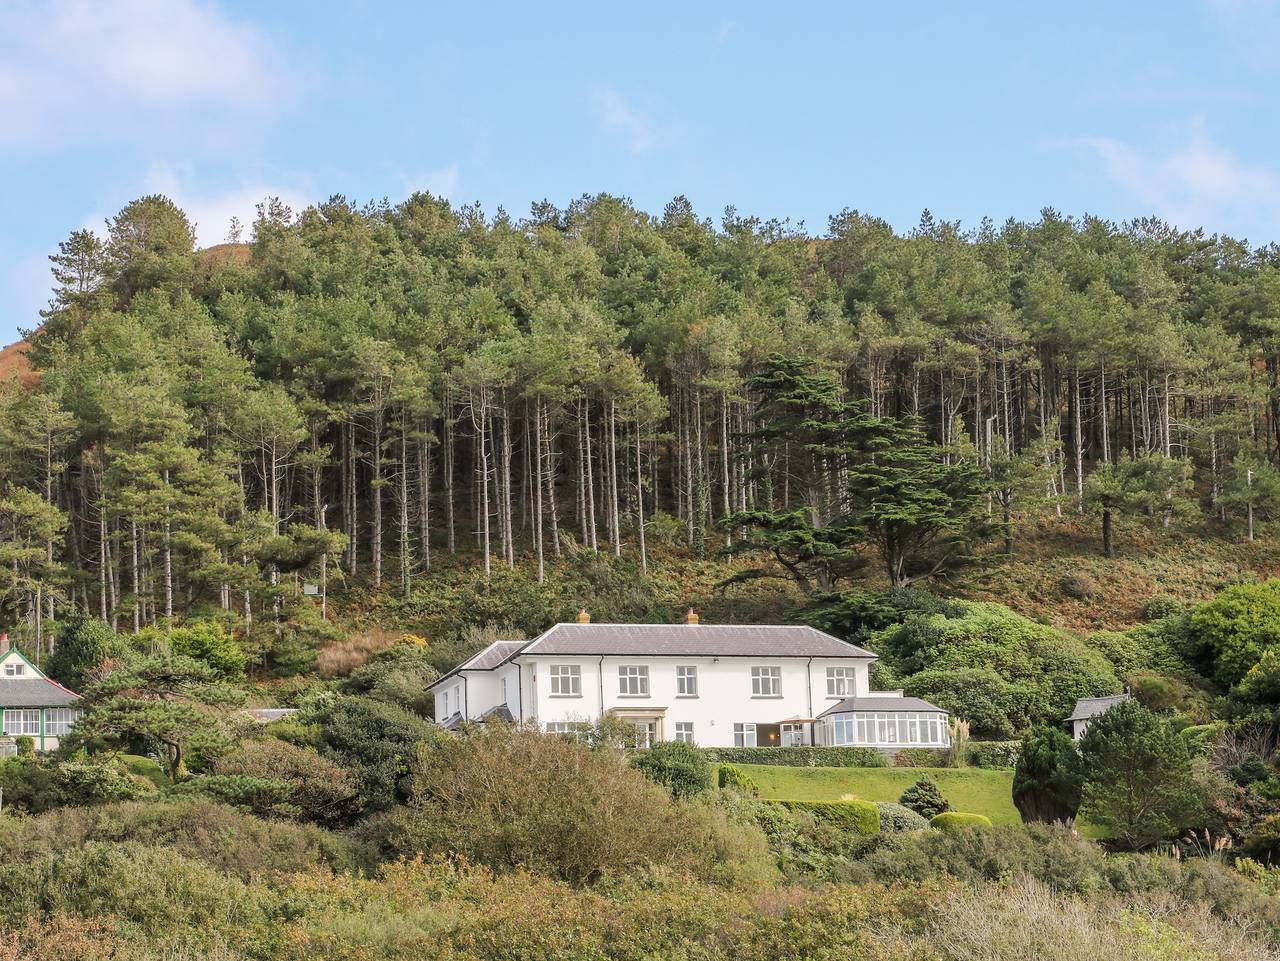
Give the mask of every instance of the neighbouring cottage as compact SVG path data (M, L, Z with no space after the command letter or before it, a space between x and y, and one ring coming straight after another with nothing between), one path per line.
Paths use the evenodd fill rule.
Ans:
M709 747L753 747L815 745L868 746L891 752L910 747L946 747L949 743L949 714L924 700L902 696L902 691L871 691L868 672L877 655L808 626L703 625L691 610L684 625L593 624L584 610L575 624L559 623L532 641L497 641L431 684L436 718L445 728L497 718L539 724L545 731L565 733L609 715L640 726L646 743L675 739Z
M30 736L37 752L56 750L60 738L66 735L81 713L78 707L80 696L47 677L14 647L9 647L8 635L0 635L0 734L15 737Z
M1091 721L1113 707L1130 699L1131 694L1126 693L1112 696L1079 698L1076 702L1073 712L1066 720L1071 726L1071 732L1074 740L1080 740L1086 732Z

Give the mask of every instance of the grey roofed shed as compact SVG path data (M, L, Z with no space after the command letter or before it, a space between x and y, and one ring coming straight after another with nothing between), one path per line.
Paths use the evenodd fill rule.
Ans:
M1066 719L1068 722L1075 721L1089 720L1101 715L1114 706L1130 699L1129 693L1110 696L1087 698L1081 698L1077 700L1072 714Z

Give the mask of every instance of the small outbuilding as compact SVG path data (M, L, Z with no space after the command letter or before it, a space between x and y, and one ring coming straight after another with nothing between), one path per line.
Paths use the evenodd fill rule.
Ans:
M31 738L37 751L42 753L56 749L60 739L66 735L80 715L80 695L50 679L15 648L9 647L6 635L0 637L0 735Z
M1070 726L1073 739L1080 740L1086 732L1091 721L1100 716L1113 707L1130 699L1131 694L1125 693L1117 695L1077 699L1072 715L1065 720Z

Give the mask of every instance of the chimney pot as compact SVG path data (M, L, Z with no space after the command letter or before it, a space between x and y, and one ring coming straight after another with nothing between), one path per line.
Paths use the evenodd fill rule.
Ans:
M578 613L576 619L578 624L590 624L590 616L585 608L581 608Z
M685 623L689 625L697 625L699 622L699 615L690 607L685 617Z

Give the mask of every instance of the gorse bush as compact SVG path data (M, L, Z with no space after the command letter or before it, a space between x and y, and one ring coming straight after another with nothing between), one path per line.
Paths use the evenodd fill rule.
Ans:
M507 871L521 865L576 884L590 884L610 875L629 875L653 866L674 868L718 879L736 870L754 877L765 871L768 860L764 838L751 826L729 822L714 806L674 802L669 791L628 766L625 756L607 747L592 749L571 739L542 734L531 728L489 725L421 749L415 762L409 804L377 829L371 838L388 856L417 854L459 854L474 862Z

